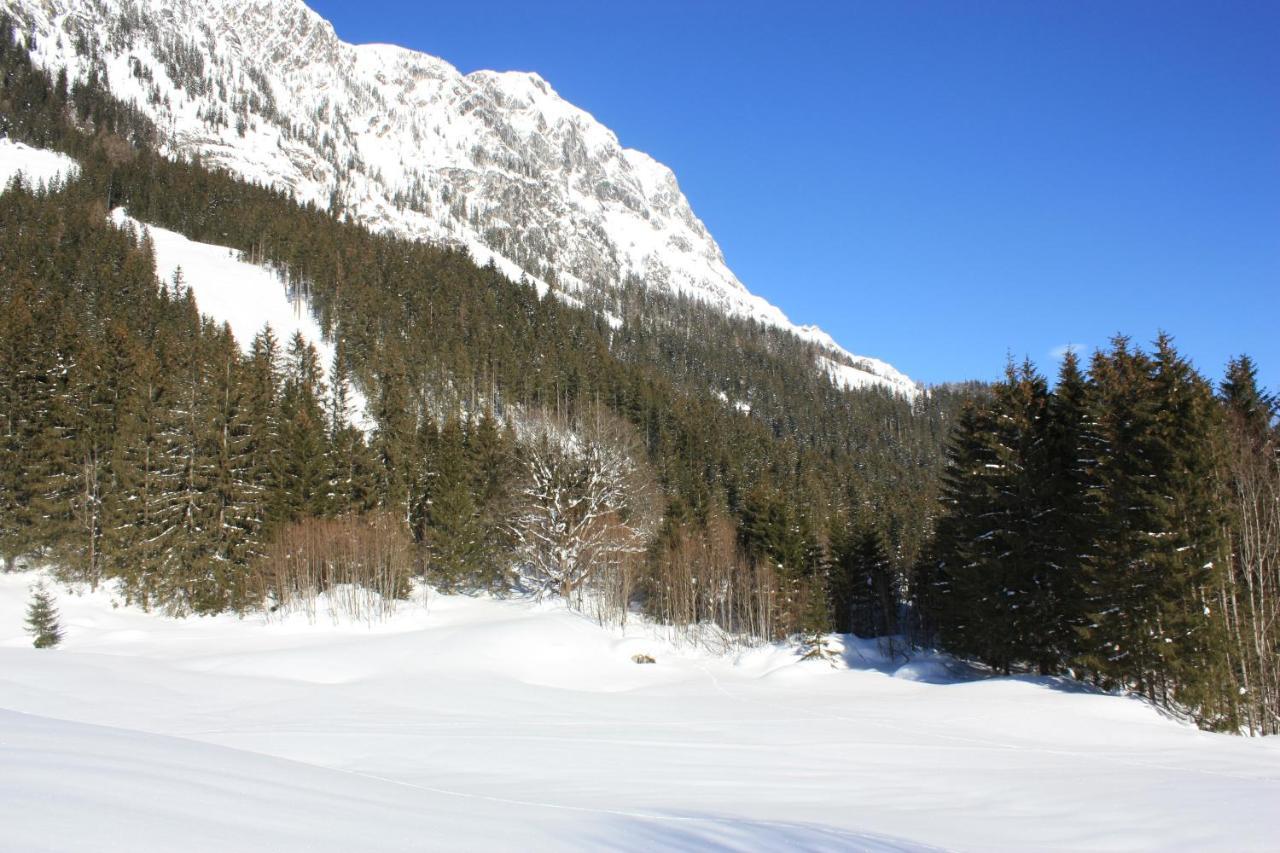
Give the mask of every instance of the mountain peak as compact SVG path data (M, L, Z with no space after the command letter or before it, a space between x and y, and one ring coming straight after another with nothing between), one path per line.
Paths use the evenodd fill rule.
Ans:
M166 153L193 157L325 207L335 200L345 213L373 228L412 238L458 245L545 285L554 279L560 290L603 298L630 282L697 300L723 313L787 330L814 344L824 360L869 373L872 382L910 396L916 385L881 362L852 355L821 330L793 325L780 309L748 291L728 267L718 244L692 210L672 171L646 154L622 147L616 135L590 114L565 100L537 72L477 71L464 75L443 59L392 45L344 43L327 21L299 0L0 0L37 37L36 62L83 78L94 67L117 96L135 103L166 133Z

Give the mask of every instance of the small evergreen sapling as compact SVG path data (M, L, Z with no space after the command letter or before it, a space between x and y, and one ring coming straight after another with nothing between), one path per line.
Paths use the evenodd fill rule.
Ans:
M34 637L34 648L53 648L62 641L62 632L58 619L58 614L52 596L42 584L33 589L28 608L26 625L29 633Z

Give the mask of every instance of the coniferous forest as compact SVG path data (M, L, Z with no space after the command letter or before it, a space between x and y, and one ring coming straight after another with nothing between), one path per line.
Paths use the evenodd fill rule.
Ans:
M22 36L0 21L0 135L74 156L80 173L59 187L10 186L0 196L0 550L6 564L46 562L70 582L117 582L129 601L175 613L237 612L297 604L335 587L368 590L367 607L408 594L417 577L441 588L563 594L618 620L635 610L676 625L710 624L747 641L848 632L943 648L1002 673L1033 671L1136 692L1209 728L1274 735L1280 727L1280 440L1276 405L1242 355L1215 388L1162 336L1148 350L1122 337L1084 363L1069 354L1053 385L1029 363L1009 366L1002 382L933 388L912 402L879 390L843 391L813 369L813 347L783 332L629 284L617 297L624 321L615 329L593 303L579 307L475 264L465 252L387 236L194 162L175 162L158 154L158 130L95 83L53 79L32 66ZM325 364L303 337L281 340L267 327L248 343L204 317L181 277L159 281L148 234L112 224L109 212L121 206L138 220L240 252L278 271L283 286L310 306L337 355ZM351 425L353 390L367 398L372 430Z

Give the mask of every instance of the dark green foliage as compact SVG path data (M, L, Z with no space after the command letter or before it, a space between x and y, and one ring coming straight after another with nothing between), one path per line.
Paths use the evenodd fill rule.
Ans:
M1256 365L1248 355L1231 359L1220 386L1220 394L1231 418L1249 438L1260 445L1274 437L1277 417L1280 413L1280 404L1275 396L1264 391L1258 384Z
M451 416L440 431L429 437L428 474L414 516L414 532L424 556L424 569L445 586L492 586L500 580L503 510L512 474L509 462L514 446L503 440L488 416L484 417L476 424L465 424L458 416Z
M39 649L55 647L62 641L62 632L59 622L59 616L52 596L42 584L33 589L28 606L26 621L27 632L32 635L34 647Z
M1049 396L1044 380L1028 363L1017 369L1010 366L989 403L966 410L950 447L943 498L950 512L939 528L935 625L947 646L1007 672L1016 661L1032 659L1045 669L1052 666L1044 617L1055 618L1060 613L1050 606L1049 591L1052 562L1044 530L1050 518L1047 440L1049 424Z
M948 648L983 660L1001 672L1032 665L1043 673L1079 671L1107 685L1136 690L1167 707L1186 708L1207 726L1232 727L1236 704L1224 616L1215 612L1225 584L1227 501L1219 476L1226 420L1208 385L1177 352L1165 335L1148 355L1118 337L1109 351L1095 353L1087 379L1073 356L1066 358L1053 393L1028 364L1009 372L990 400L967 407L950 444L944 490L945 517L940 520L931 556L922 563L915 597L926 629ZM1258 391L1250 389L1247 366L1236 364L1228 375L1246 413L1266 407Z
M849 524L832 543L833 563L831 574L832 600L836 630L864 637L876 637L892 635L898 633L898 609L900 600L899 579L892 566L879 533L873 529L857 529Z
M39 72L0 14L0 134L76 156L81 176L51 193L23 186L0 193L0 556L8 568L21 558L47 558L72 580L118 579L130 600L180 611L212 612L255 605L251 576L267 551L288 552L287 531L337 536L366 516L415 546L419 569L446 587L490 587L502 582L517 452L512 417L542 409L567 422L586 412L611 411L636 432L662 489L662 531L642 580L652 611L772 636L801 632L812 639L833 627L876 636L906 629L1003 670L1073 671L1192 711L1205 725L1276 730L1274 563L1276 408L1246 357L1229 365L1220 401L1163 336L1149 355L1120 340L1093 359L1087 378L1070 355L1052 392L1030 364L1010 368L1002 383L935 388L912 403L880 391L844 392L814 370L815 347L792 336L629 281L574 307L473 263L465 252L371 233L281 193L155 153L155 128L90 79L72 85ZM272 264L336 343L334 363L323 366L303 339L280 342L266 328L243 355L228 331L203 319L181 280L158 283L148 239L110 224L106 213L122 204L137 218ZM177 44L160 60L183 88L207 85L193 53ZM346 422L355 388L369 400L369 434Z
M1221 504L1214 477L1217 410L1209 387L1174 350L1168 338L1160 338L1154 358L1130 350L1125 340L1117 340L1111 354L1096 355L1092 372L1097 390L1097 422L1102 441L1095 478L1101 519L1088 569L1087 595L1090 618L1086 661L1106 679L1129 685L1166 703L1176 683L1184 691L1199 683L1213 656L1205 594L1220 556Z
M812 634L828 631L832 624L827 560L813 522L777 488L765 483L753 490L746 498L742 528L743 544L748 555L767 564L776 573L781 596L778 606L782 623L789 630Z

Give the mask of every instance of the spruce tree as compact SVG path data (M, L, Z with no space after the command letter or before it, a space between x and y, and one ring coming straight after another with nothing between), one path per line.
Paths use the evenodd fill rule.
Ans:
M1064 357L1050 401L1043 476L1044 514L1040 528L1044 537L1044 584L1033 608L1032 621L1042 626L1041 648L1045 658L1060 667L1074 664L1080 652L1081 635L1085 626L1085 568L1098 520L1094 478L1099 442L1092 416L1089 385L1074 351L1069 351Z
M25 292L17 295L0 315L0 569L12 570L17 559L35 553L43 541L39 529L35 475L40 470L40 462L33 454L46 402L46 383L42 381L38 354L42 348L36 317L32 312L30 299L37 295L33 292Z
M287 520L294 520L300 517L325 515L333 511L333 482L336 473L331 470L332 459L328 444L328 423L323 404L325 392L321 369L315 349L299 334L295 334L289 344L280 401L281 427L282 496Z
M63 637L58 614L53 598L42 583L33 588L28 606L26 622L27 631L33 636L33 645L39 649L56 647Z
M833 541L832 594L836 630L864 637L879 637L896 633L898 592L895 575L879 533L872 528L848 524L845 531Z
M1217 475L1224 431L1220 411L1209 385L1176 350L1170 337L1162 333L1156 342L1154 388L1160 406L1156 426L1163 462L1159 467L1162 499L1158 506L1162 534L1152 543L1156 568L1164 579L1160 629L1167 640L1160 700L1192 710L1207 725L1232 717L1234 697L1229 692L1223 623L1215 617L1211 591L1220 584L1227 564L1226 515L1227 496Z
M283 493L283 462L281 450L281 420L279 394L281 378L279 345L269 325L255 335L243 367L243 409L248 431L246 448L248 471L256 500L253 513L263 542L268 539L288 514Z
M1083 631L1082 662L1107 684L1129 687L1154 697L1164 643L1159 628L1160 578L1151 560L1151 543L1162 532L1157 507L1161 499L1158 468L1163 461L1156 445L1155 423L1159 405L1152 386L1153 363L1144 353L1131 347L1127 338L1116 337L1109 352L1097 351L1091 363L1093 421L1097 424L1099 438L1095 485L1099 512L1094 545L1086 565L1085 606L1088 616Z
M434 446L420 534L427 559L427 569L434 580L449 589L467 582L479 568L478 562L483 552L483 529L472 490L473 473L467 453L465 433L460 418L453 416L446 421Z
M976 588L971 548L987 531L982 509L990 503L992 490L987 481L996 464L989 439L992 428L992 416L988 404L971 401L962 408L947 445L940 500L942 509L932 546L917 574L917 586L914 595L925 635L958 654L981 655L982 616L974 607L982 595Z
M996 670L1008 673L1014 664L1030 660L1046 671L1056 664L1046 646L1047 627L1039 619L1048 613L1048 517L1045 488L1048 453L1047 434L1049 397L1045 381L1028 362L1019 367L1009 365L990 402L965 413L949 453L951 460L944 479L944 500L949 516L940 524L938 582L945 584L938 613L940 633L951 648L982 659Z
M1110 354L1099 353L1094 359L1095 409L1101 442L1097 470L1099 522L1093 550L1087 563L1089 621L1084 632L1087 642L1083 660L1107 681L1137 690L1162 705L1189 707L1205 720L1230 715L1230 700L1221 688L1227 679L1222 658L1223 639L1219 634L1208 590L1219 581L1225 560L1221 508L1225 503L1215 476L1220 417L1207 384L1177 352L1168 336L1160 335L1153 358L1131 348L1123 337L1115 340Z
M1280 412L1280 404L1275 396L1264 391L1258 384L1256 365L1248 355L1230 359L1220 386L1220 395L1228 410L1230 417L1251 440L1260 445L1273 438L1273 429L1277 416Z
M203 481L207 484L201 503L206 546L200 555L200 565L192 572L193 608L199 612L216 612L230 607L241 608L250 596L247 585L249 565L264 550L259 539L261 488L255 478L251 430L253 426L246 406L239 351L229 329L221 328L210 337L205 388L206 435L202 457Z

